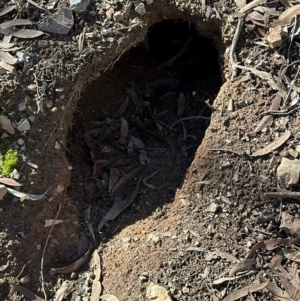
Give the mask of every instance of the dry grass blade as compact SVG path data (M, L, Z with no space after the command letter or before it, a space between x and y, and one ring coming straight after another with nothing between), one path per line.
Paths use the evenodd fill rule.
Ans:
M244 271L247 270L252 270L256 263L256 261L255 257L254 257L250 259L246 259L238 263L233 267L229 273L229 276L231 276L238 272Z
M39 301L43 301L45 300L33 293L33 292L26 288L22 286L15 286L14 288L20 293L22 294L30 300Z
M138 167L131 171L127 174L122 177L115 185L112 190L112 193L116 192L116 191L122 187L124 187L127 183L141 172L143 168L142 166L138 166Z
M231 293L224 298L223 301L234 301L239 299L248 295L249 292L255 292L264 289L268 285L269 281L265 282L260 284L248 286Z
M17 7L16 5L10 5L12 6L8 6L0 9L0 17L3 16L11 11Z
M262 149L255 152L251 155L253 157L262 156L270 153L275 150L281 146L290 138L291 134L291 132L289 131L287 131L282 135L275 141L271 143Z
M61 268L54 268L50 269L55 273L60 274L69 274L77 270L78 269L88 260L91 249L91 247L82 257L76 260L76 261L69 265Z

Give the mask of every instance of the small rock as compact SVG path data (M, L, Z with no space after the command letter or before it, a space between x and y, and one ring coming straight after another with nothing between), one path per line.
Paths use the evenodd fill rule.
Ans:
M293 149L289 149L288 151L291 156L295 158L299 157L298 156L298 152L297 151Z
M59 8L53 15L42 22L38 25L39 29L42 31L58 34L68 34L74 25L74 20L72 10L67 8Z
M10 136L8 134L4 132L1 136L2 139L5 139L6 138Z
M38 40L37 44L38 48L47 48L49 46L49 42L45 40Z
M300 166L300 160L296 159L291 160L287 158L283 157L281 160L281 163L277 169L277 175L279 180L285 187L289 188L295 185L299 182Z
M22 102L18 104L18 109L20 112L25 110L26 109L26 105L25 102Z
M166 289L163 287L152 282L150 282L146 290L146 296L149 301L154 301L152 300L159 301L171 301L171 299Z
M213 202L214 203L211 203L207 209L208 213L209 212L215 213L219 210L220 206Z
M153 4L153 0L146 0L146 4L149 5Z
M190 289L187 287L183 287L182 290L183 293L185 294L189 293Z
M35 120L35 116L29 116L28 118L33 124Z
M24 145L25 142L24 141L22 138L20 138L17 140L17 144L21 146Z
M111 20L113 16L114 12L114 10L111 6L106 12L106 16L108 20Z
M149 242L153 242L154 246L155 245L161 242L160 238L158 238L160 237L153 234L149 234L148 237L147 241Z
M63 104L61 107L62 112L63 111L65 110L65 106Z
M113 16L114 21L117 22L122 22L124 19L124 17L122 13L118 11L119 12L116 12Z
M26 276L21 278L20 281L21 284L25 284L29 282L30 279L28 275L26 275Z
M0 184L0 202L6 194L7 192L7 187L4 185Z
M52 100L46 100L45 103L46 107L50 109L51 107L52 109L53 104Z
M37 90L37 88L36 84L33 83L31 84L27 87L29 91L34 92L38 91Z
M54 147L56 149L60 149L61 148L60 144L56 141Z
M85 12L87 9L90 3L90 0L70 0L70 7L72 10L73 11L78 13Z
M70 276L71 279L76 279L77 276L75 272L72 272Z
M274 28L270 28L269 31L269 35L267 36L267 40L271 48L273 48L273 49L281 46L282 42L282 26L277 26Z
M30 130L30 125L28 120L26 119L22 121L17 127L17 129L21 132L27 131Z
M53 107L51 110L53 112L55 112L59 109L57 107Z
M20 173L15 169L11 172L10 176L12 176L10 177L16 180L19 180L20 178Z
M144 3L141 3L137 5L135 9L135 11L141 15L145 15L146 13L146 11Z

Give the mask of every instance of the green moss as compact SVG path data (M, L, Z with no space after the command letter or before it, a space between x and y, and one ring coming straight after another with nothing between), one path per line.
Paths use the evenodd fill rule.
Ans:
M10 149L11 150L8 150L4 156L4 159L2 158L1 166L2 170L2 174L7 176L8 175L12 172L15 167L17 167L19 160L18 152Z

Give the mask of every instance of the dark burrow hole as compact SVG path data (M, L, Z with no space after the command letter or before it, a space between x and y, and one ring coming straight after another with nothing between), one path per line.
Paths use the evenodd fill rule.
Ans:
M105 72L84 91L74 114L73 124L68 136L68 158L73 168L72 182L68 192L70 196L76 203L85 230L83 235L91 237L88 225L93 227L96 239L104 241L125 227L147 217L155 211L160 211L163 205L173 201L177 189L181 187L188 167L189 167L209 125L212 104L219 90L221 83L217 52L211 40L200 36L192 24L182 21L168 20L152 26L145 41L123 55L114 65L112 69ZM114 204L118 202L110 216L111 220L102 223L101 233L98 232L98 226ZM128 205L129 199L134 199L133 203L124 209L124 204ZM205 118L189 118L197 116ZM98 161L95 166L92 161ZM118 211L123 211L116 217ZM137 196L133 196L137 190Z

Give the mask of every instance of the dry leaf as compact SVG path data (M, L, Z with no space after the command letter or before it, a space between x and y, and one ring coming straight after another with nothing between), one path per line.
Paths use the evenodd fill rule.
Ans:
M16 8L16 5L10 5L12 6L7 6L5 7L0 9L0 17L3 16L11 11Z
M12 55L6 52L0 51L0 59L9 64L12 65L16 64L18 62L18 58L13 57Z
M124 197L124 192L122 188L117 190L115 197L114 203L113 205L109 211L101 221L99 225L98 226L98 231L100 231L106 222L114 219L123 211L129 206L130 206L136 197L137 194L139 189L142 178L142 176L140 176L134 189L134 190L129 198L125 195Z
M54 268L50 269L55 273L62 274L69 274L77 270L78 269L88 260L91 249L91 247L82 257L76 260L76 261L69 265L61 268Z
M158 187L155 187L154 185L146 183L148 182L146 181L153 177L160 171L162 170L158 170L154 172L148 176L144 177L143 180L143 184L147 187L151 189L161 189L165 187L166 187L166 185Z
M0 28L3 29L8 29L12 27L19 26L33 25L31 24L33 23L29 20L25 19L14 19L16 20L11 20L0 24Z
M114 186L117 182L120 176L119 171L117 168L111 167L110 169L109 186L109 193L111 193Z
M18 75L17 71L16 71L15 67L12 66L2 61L0 61L0 67L1 67L8 71L16 76ZM0 122L1 124L1 120Z
M12 47L16 44L14 43L10 43L0 42L0 48L7 49Z
M44 228L45 227L51 227L53 225L53 221L54 223L54 225L60 224L60 223L64 222L64 220L60 220L60 219L55 220L55 223L54 220L55 219L49 219L45 220Z
M34 294L33 292L26 288L22 286L15 286L14 288L20 293L22 294L30 300L35 301L43 301L45 300L40 297Z
M7 131L8 133L13 134L15 133L15 131L11 124L11 121L8 119L9 118L3 115L1 115L0 118L0 123L3 129Z
M242 271L249 270L253 269L255 267L256 261L255 257L254 257L250 259L248 259L242 260L242 261L238 263L233 267L229 273L229 276L235 275L234 274Z
M291 134L291 132L289 131L287 131L282 135L275 141L271 143L262 149L255 152L250 156L254 156L252 157L262 156L268 154L275 150L281 146L290 138Z
M289 296L286 292L279 288L275 282L271 281L269 281L268 286L267 284L266 289L277 299L275 300L284 301L288 301L290 300ZM264 281L268 281L266 280L268 279L263 276L259 276L260 280L266 282Z
M36 195L28 193L22 192L9 188L7 188L7 191L11 194L21 199L30 200L35 201L43 199L45 197L46 191L45 193L40 195Z
M7 178L3 177L5 178L0 178L0 183L10 186L18 187L22 187L20 186L24 185L19 183L13 179L9 178Z
M124 144L126 138L128 134L128 124L125 118L121 117L121 125L120 136L118 141L119 142L117 143Z
M112 190L112 193L116 192L116 191L122 187L124 187L127 183L141 172L143 168L142 166L138 166L138 167L134 169L122 177L121 178L115 185Z
M259 284L248 286L238 290L231 293L224 298L223 301L234 301L239 299L248 295L249 292L255 292L264 289L268 285L269 281L268 281L260 284Z
M180 116L184 113L186 104L186 99L183 93L180 93L179 96L177 104L178 108L178 113L177 111L178 116Z
M239 13L244 13L249 10L259 5L265 1L263 0L255 0L253 1L252 1L246 5L242 8L240 9Z
M71 282L69 281L64 281L58 291L56 292L54 301L61 301L68 295L72 292L73 286Z
M14 37L23 38L35 38L40 36L44 34L44 32L37 30L25 29L20 30L12 33L10 34L14 36Z

